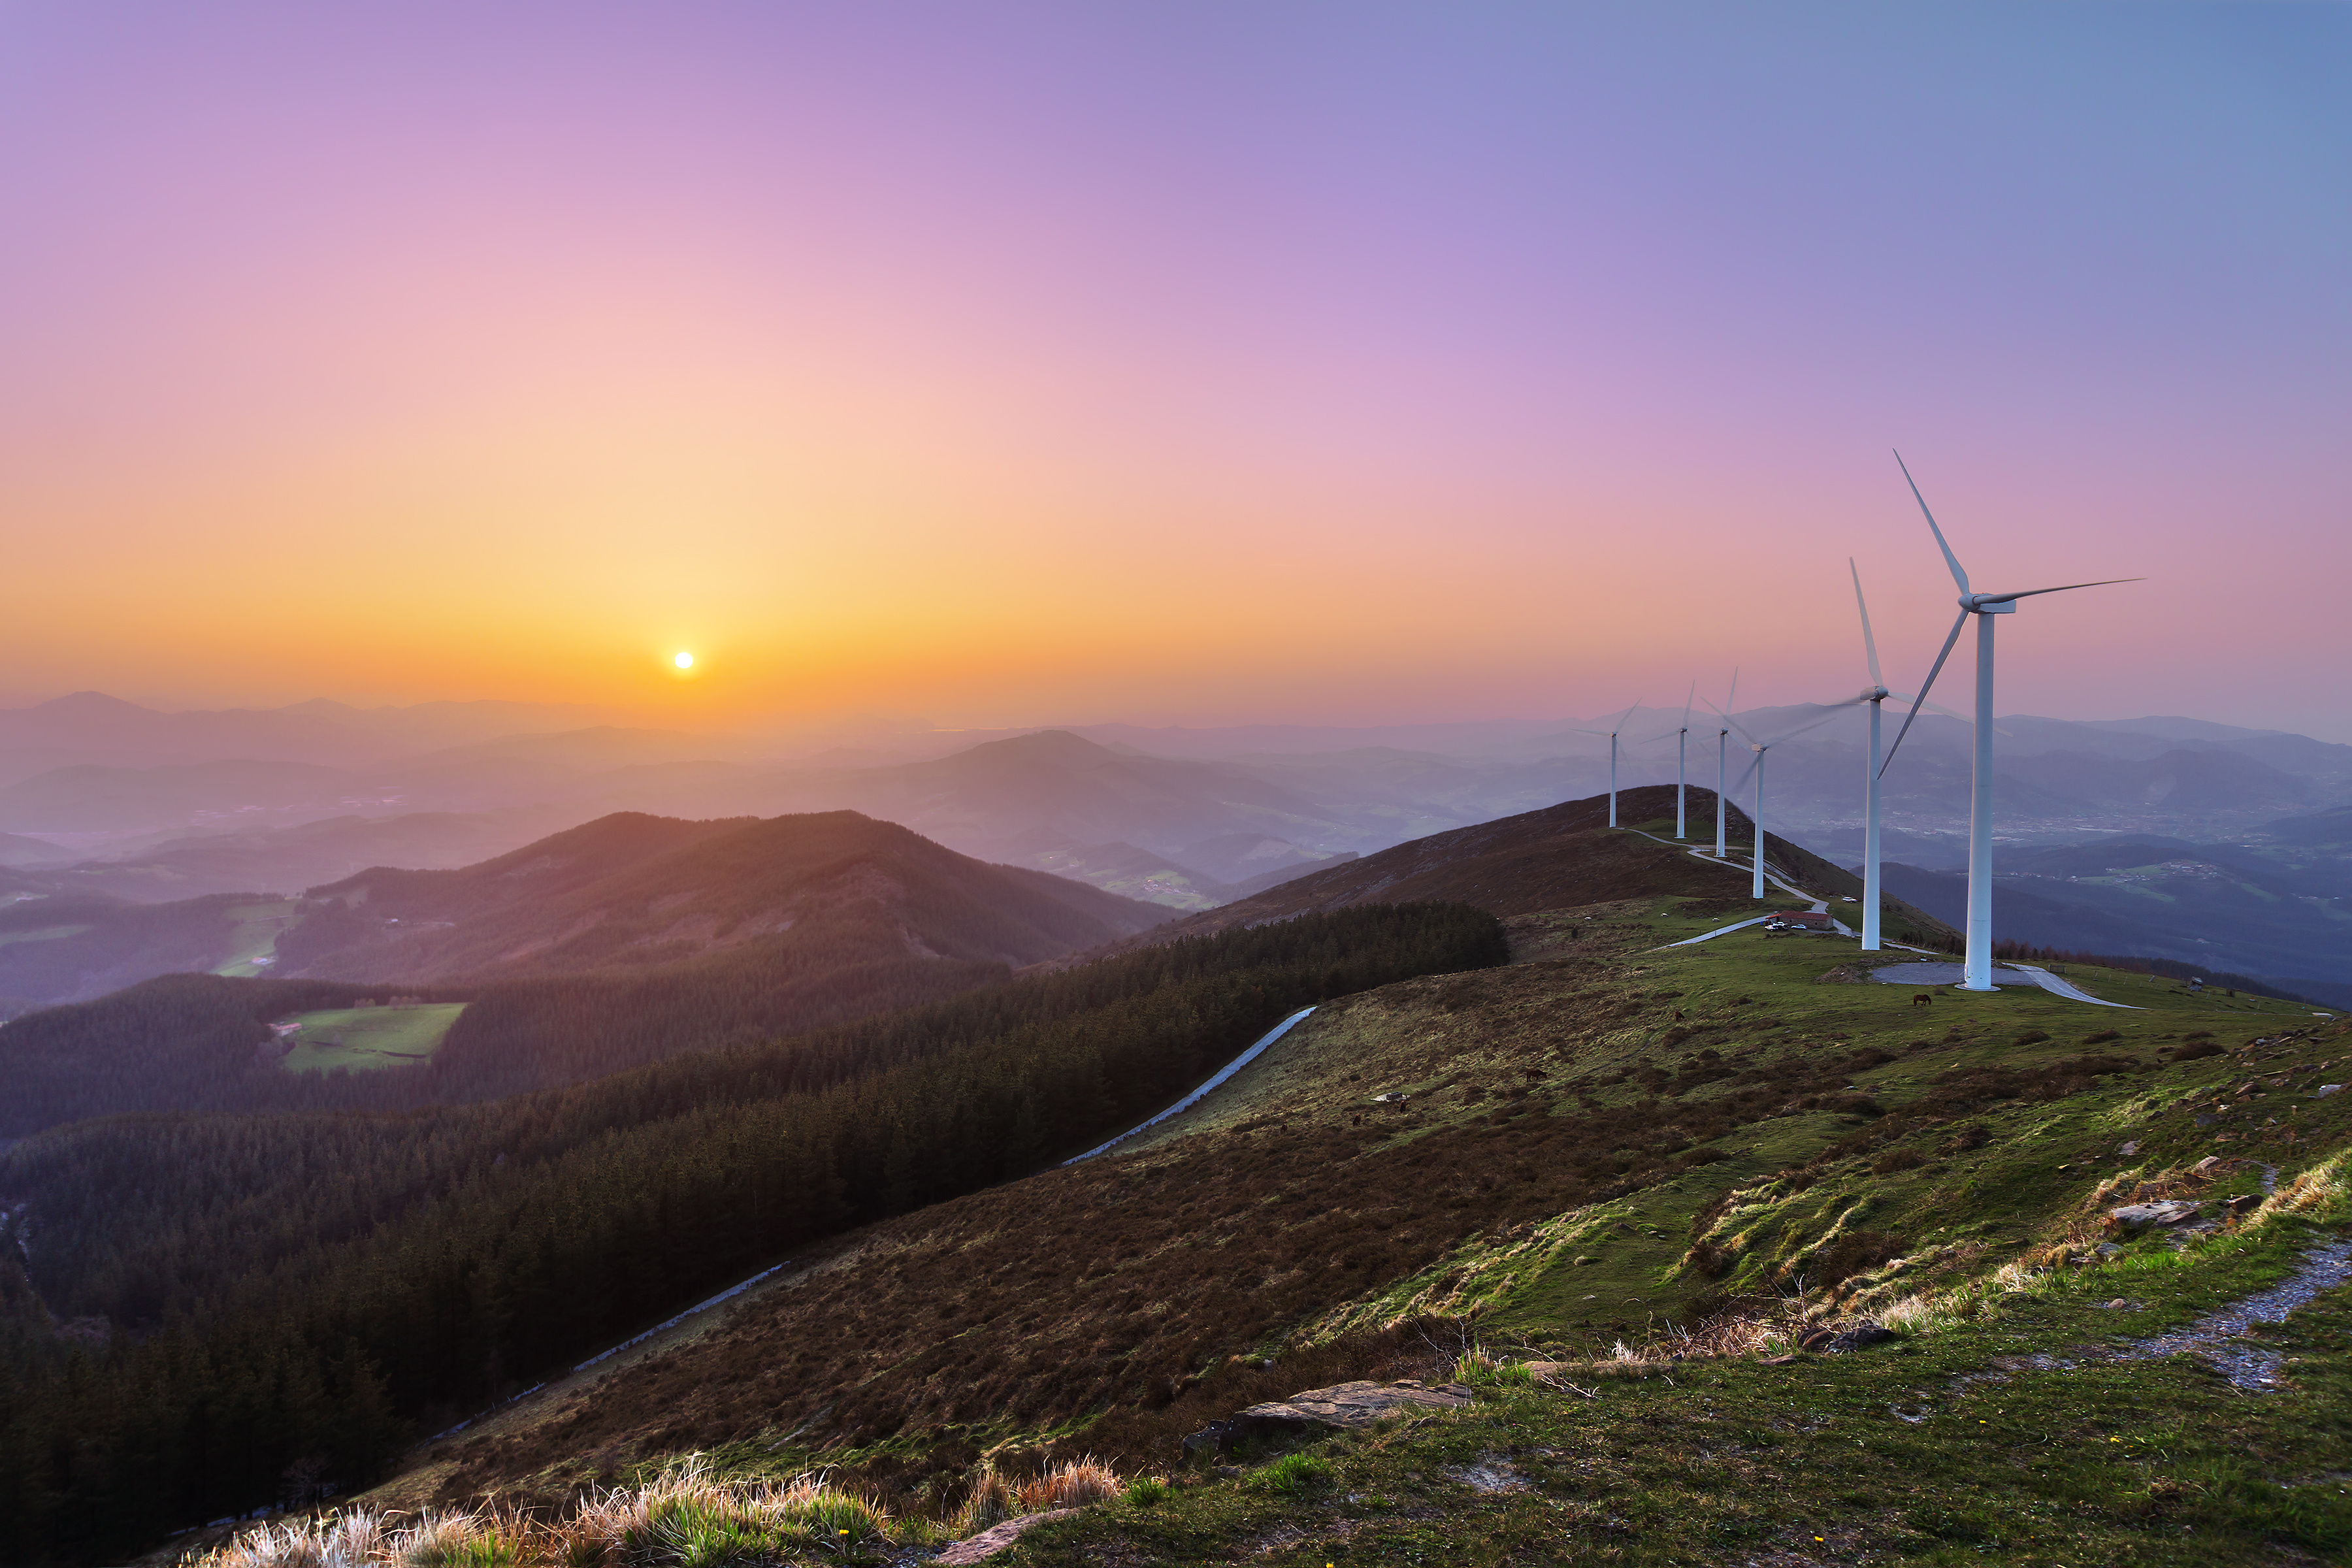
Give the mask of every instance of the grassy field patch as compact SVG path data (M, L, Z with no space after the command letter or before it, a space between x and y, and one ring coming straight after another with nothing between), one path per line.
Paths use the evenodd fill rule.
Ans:
M435 1004L420 1005L321 1010L299 1016L292 1047L279 1063L287 1071L320 1072L340 1068L360 1071L419 1065L430 1059L466 1005Z
M233 906L226 912L235 924L229 954L211 973L235 978L251 978L268 975L274 962L276 939L290 925L298 907L295 900L283 900Z

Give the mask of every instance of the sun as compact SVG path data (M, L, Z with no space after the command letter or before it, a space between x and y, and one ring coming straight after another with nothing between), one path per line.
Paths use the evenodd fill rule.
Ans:
M692 668L695 663L695 656L689 651L679 651L674 657L673 662L678 669L685 670Z

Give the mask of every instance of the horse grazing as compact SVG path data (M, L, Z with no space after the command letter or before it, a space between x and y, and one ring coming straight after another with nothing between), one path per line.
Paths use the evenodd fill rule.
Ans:
M1912 1005L1916 1007L1932 1005L1933 994L1927 993L1916 993L1912 999Z

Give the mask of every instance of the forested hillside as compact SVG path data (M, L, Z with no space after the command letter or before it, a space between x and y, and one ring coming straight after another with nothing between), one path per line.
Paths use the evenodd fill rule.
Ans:
M842 813L761 822L695 823L614 816L461 872L373 871L320 891L278 945L284 973L319 972L317 981L240 980L168 974L86 1004L39 1012L0 1026L0 1137L88 1117L132 1110L391 1110L483 1100L592 1079L685 1052L741 1045L929 1002L1008 979L1015 969L1146 928L1164 911L1038 872L972 862L890 824ZM469 1004L427 1062L366 1072L286 1071L268 1024L308 1011L383 997L400 994ZM429 984L413 975L473 966L488 973L469 983ZM532 946L546 931L572 933L545 948ZM134 913L155 919L182 906L145 906Z
M729 1053L698 1054L562 1091L401 1117L137 1118L59 1129L0 1154L7 1242L41 1296L0 1280L17 1344L0 1405L0 1549L12 1561L88 1558L276 1495L289 1465L357 1481L411 1432L545 1373L812 1239L1035 1170L1160 1104L1297 1005L1416 974L1495 964L1506 948L1493 918L1454 905L1372 907L1178 942L887 1017ZM52 1314L94 1324L72 1338L50 1330Z

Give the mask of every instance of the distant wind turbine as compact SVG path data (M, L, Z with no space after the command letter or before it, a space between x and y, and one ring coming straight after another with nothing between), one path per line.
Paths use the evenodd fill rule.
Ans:
M1970 616L1978 618L1977 671L1965 957L1961 990L1992 992L1991 862L1992 755L1994 671L1994 616L2013 613L2019 598L2145 578L2108 580L2002 594L1973 593L1967 575L1947 542L1897 452L1898 464L1925 516L1959 592L1959 614L1880 771L1890 763Z
M1578 730L1573 732L1595 735L1607 734L1611 743L1609 805L1609 826L1614 829L1618 825L1617 804L1619 741L1621 729L1639 705L1638 700L1608 731Z
M1742 784L1752 776L1755 787L1751 815L1754 833L1753 872L1751 896L1759 900L1766 897L1765 837L1763 807L1763 775L1766 752L1772 747L1831 721L1839 710L1864 699L1857 698L1832 704L1805 704L1822 716L1767 739L1759 740L1721 710L1717 710L1725 724L1740 733L1755 754L1748 773L1743 776Z
M1716 710L1722 718L1718 730L1718 776L1717 792L1716 856L1718 860L1727 859L1727 780L1726 739L1731 731L1727 712L1735 705L1738 670L1736 667L1724 708Z
M1675 840L1686 839L1685 782L1686 738L1689 731L1689 719L1696 697L1695 680L1686 700L1685 708L1679 726L1675 731L1651 737L1653 741L1664 739L1666 733L1672 733L1677 740L1677 777Z
M1861 951L1882 952L1881 912L1882 703L1891 696L1899 700L1920 700L1889 689L1884 684L1866 604L1853 557L1848 560L1856 596L1871 685L1859 697L1870 709L1865 790L1864 889ZM1937 704L1925 703L1927 710L1967 722L1965 717Z

